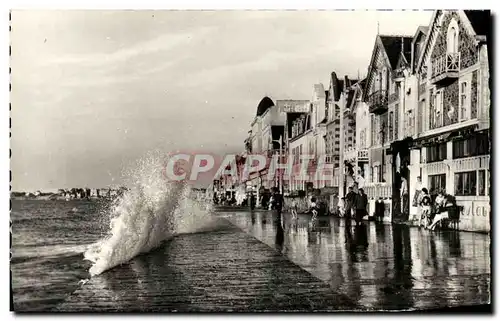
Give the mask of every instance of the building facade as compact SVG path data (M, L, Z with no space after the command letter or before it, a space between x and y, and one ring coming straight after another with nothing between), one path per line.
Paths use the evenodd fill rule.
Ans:
M416 74L419 85L419 96L417 124L418 129L411 152L412 163L419 163L420 171L410 173L410 187L415 184L417 176L421 176L423 185L434 195L441 190L455 197L458 205L464 206L460 216L459 228L463 230L490 231L490 154L491 150L490 115L490 82L487 44L491 22L490 12L484 11L449 10L438 10L433 14L426 39L421 48L421 54L416 65Z

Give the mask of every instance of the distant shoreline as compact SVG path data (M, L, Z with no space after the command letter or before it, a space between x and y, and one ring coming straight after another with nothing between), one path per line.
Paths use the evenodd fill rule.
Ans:
M26 200L47 201L59 200L63 201L67 199L65 196L41 196L35 197L31 196L11 196L10 199L13 200ZM72 200L82 201L86 201L105 200L109 200L113 198L105 197L91 197L89 198L71 198L67 200L70 201L74 201Z

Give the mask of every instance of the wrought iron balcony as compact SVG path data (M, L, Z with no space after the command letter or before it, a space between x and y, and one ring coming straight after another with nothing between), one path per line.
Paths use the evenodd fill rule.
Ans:
M431 82L434 84L457 79L459 77L460 63L460 53L445 53L445 54L437 58L432 61L432 65Z
M368 97L369 112L372 113L377 114L381 114L387 111L388 109L388 95L386 90L379 90Z

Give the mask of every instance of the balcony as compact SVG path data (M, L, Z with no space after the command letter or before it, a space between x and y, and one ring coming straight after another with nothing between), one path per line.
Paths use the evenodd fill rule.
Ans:
M445 53L445 54L437 58L432 61L432 65L431 82L434 84L439 84L443 85L458 78L459 77L460 63L460 53Z
M381 114L385 113L388 109L388 95L386 90L379 90L368 97L369 112L372 113L377 114Z
M358 161L368 161L368 149L361 149L359 150L358 151Z

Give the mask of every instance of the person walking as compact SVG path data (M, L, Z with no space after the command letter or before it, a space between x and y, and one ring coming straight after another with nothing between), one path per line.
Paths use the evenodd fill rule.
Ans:
M297 218L298 214L298 206L297 202L295 198L293 198L291 204L291 210L292 218L295 219Z
M310 206L310 211L311 211L313 216L312 218L314 221L317 217L318 213L318 207L316 202L316 198L312 197L311 199Z
M348 188L348 192L345 198L345 203L346 209L345 213L346 221L347 224L350 224L351 220L355 215L355 204L357 193L355 193L353 188L352 186Z
M368 215L367 209L368 203L368 198L363 189L361 187L356 197L356 222L358 225L361 224L362 220L364 216Z
M273 199L274 207L276 210L279 218L281 218L282 211L284 203L283 197L275 188L275 194L274 192Z

